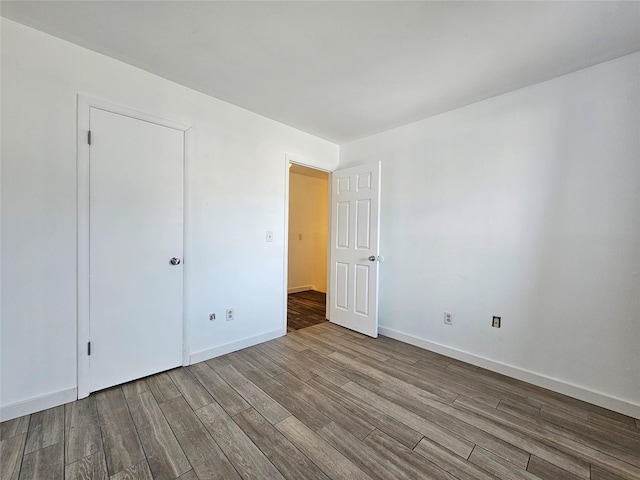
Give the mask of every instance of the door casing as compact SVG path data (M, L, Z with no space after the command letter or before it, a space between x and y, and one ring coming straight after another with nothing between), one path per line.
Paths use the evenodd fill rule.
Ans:
M288 273L288 264L289 260L288 255L289 220L289 195L290 179L289 164L292 163L317 170L323 171L330 174L329 182L331 186L328 197L328 221L329 232L327 246L327 281L326 304L326 311L325 318L331 322L330 308L332 297L331 270L332 254L331 248L332 236L332 224L333 212L332 201L333 173L339 170L339 166L329 165L316 161L297 156L286 154L284 166L285 172L285 218L284 243L284 261L283 308L282 335L286 335L287 331ZM376 256L378 259L379 248L379 244L376 247ZM380 164L377 165L378 175L380 177Z
M309 159L294 155L286 154L284 166L285 170L285 216L284 245L284 280L283 289L284 293L283 300L284 309L282 328L282 334L286 336L287 330L288 275L288 265L289 259L288 255L289 249L288 241L289 233L289 213L290 177L289 164L291 163L328 173L330 175L337 167ZM331 290L329 284L330 250L330 243L327 241L327 276L326 311L325 316L329 320L329 309ZM331 200L329 191L328 200L328 204L329 208L328 213L329 231L331 224ZM331 182L331 178L329 178L329 183Z
M77 95L77 102L77 297L77 399L83 398L89 395L89 358L87 349L90 323L89 304L90 291L89 284L90 273L89 269L90 261L89 251L90 200L89 191L90 174L88 134L90 122L90 109L95 108L183 131L185 139L184 164L184 194L183 203L185 214L187 210L187 177L193 143L190 127L126 107L83 95ZM182 363L187 366L189 361L188 334L188 324L185 320L188 316L186 300L183 300L182 325ZM188 257L186 234L188 228L186 213L183 220L183 259ZM187 266L188 262L184 262L183 273L183 299L186 299L187 283Z

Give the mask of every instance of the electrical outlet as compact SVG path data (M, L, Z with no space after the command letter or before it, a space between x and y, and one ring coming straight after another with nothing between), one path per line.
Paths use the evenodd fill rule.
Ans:
M444 323L447 325L452 325L452 313L450 312L444 312Z
M271 231L267 231L266 234L266 242L273 242L273 232Z
M492 327L496 328L500 328L501 326L501 317L497 316L493 316L492 325Z
M215 313L211 313L209 316L209 320L212 321L214 321L216 319L216 315Z
M226 321L233 321L234 319L234 310L232 309L227 309L226 312Z

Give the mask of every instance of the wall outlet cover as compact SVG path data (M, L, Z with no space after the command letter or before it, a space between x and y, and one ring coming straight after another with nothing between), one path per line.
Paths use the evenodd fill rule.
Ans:
M492 327L496 328L500 328L501 326L501 317L497 316L493 316L492 325Z

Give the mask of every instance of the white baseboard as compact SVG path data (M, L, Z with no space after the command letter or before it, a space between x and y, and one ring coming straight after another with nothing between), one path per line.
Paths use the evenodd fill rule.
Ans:
M77 400L77 388L74 387L18 402L1 406L0 409L0 421L10 420L18 417L61 405ZM189 364L197 363L205 360L271 340L282 336L286 334L286 325L285 327L258 335L250 337L213 348L194 353L189 356Z
M487 369L559 393L636 418L640 420L640 405L631 402L606 395L586 388L571 384L533 372L515 367L440 344L436 343L390 328L379 326L379 333L388 337L437 353Z
M261 343L280 337L286 334L286 326L283 332L282 328L261 334L225 344L217 347L200 351L190 355L190 365L196 363L229 353Z
M4 421L9 420L71 402L77 399L77 388L70 388L48 394L17 402L0 407L0 421Z
M305 285L307 286L301 286L288 288L287 291L289 294L292 293L297 293L305 291L314 290L316 290L314 286L310 285Z

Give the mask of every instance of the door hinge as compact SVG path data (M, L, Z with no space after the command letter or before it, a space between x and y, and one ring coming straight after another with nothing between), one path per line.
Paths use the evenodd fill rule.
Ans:
M87 353L89 357L91 354L91 342L88 342L87 349Z
M87 140L89 145L91 145L91 132L89 129L88 134Z

